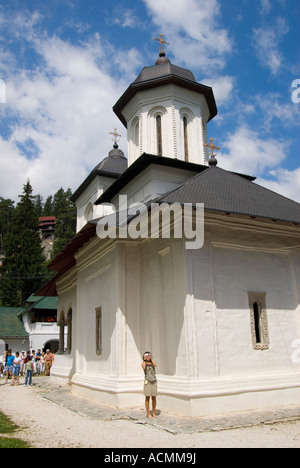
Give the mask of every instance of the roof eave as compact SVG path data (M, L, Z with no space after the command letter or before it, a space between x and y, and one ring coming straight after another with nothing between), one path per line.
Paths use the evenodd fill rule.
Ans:
M134 96L137 92L142 90L154 88L160 86L167 84L176 84L191 90L196 91L204 95L206 99L209 108L210 114L208 121L212 120L217 114L217 108L212 88L197 82L192 81L179 77L175 75L169 75L167 76L153 79L138 83L132 83L127 89L114 106L113 109L114 112L127 129L127 123L122 111L125 106Z

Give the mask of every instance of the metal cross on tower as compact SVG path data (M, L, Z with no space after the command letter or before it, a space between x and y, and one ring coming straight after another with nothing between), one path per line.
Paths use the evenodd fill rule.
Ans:
M119 137L123 136L117 133L117 129L115 127L114 132L110 132L109 134L114 136L114 138L112 138L112 140L115 144L119 144L117 143L121 140L118 140L118 136Z
M160 52L164 54L165 53L165 49L163 48L163 44L165 44L169 45L169 42L168 42L163 39L163 35L161 32L160 37L161 38L156 38L155 36L154 40L155 40L159 42L160 42L161 47Z

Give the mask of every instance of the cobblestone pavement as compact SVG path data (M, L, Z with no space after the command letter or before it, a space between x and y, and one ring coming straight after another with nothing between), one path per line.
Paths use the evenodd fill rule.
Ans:
M237 412L230 414L195 418L178 416L168 412L163 411L163 418L161 418L158 410L158 416L155 420L150 420L146 417L144 408L136 409L116 409L107 407L93 401L73 395L69 386L60 386L47 377L41 377L36 380L35 385L39 390L41 396L76 413L93 420L101 420L105 421L122 420L132 421L132 423L144 425L150 425L159 430L163 430L174 435L179 434L195 433L219 431L262 425L269 425L300 420L300 406L290 406L251 411Z

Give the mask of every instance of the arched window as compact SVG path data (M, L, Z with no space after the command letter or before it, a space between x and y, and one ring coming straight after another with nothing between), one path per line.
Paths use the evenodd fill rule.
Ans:
M251 331L253 348L256 350L264 350L269 349L269 335L267 315L266 302L266 293L257 292L248 292L248 296L250 311Z
M183 124L184 142L184 149L185 161L189 162L189 156L188 139L188 120L186 116L183 116Z
M139 148L139 121L138 119L135 123L134 130L134 142L136 147Z
M262 342L262 333L261 314L261 308L259 303L255 302L253 304L254 321L255 327L255 332L256 342L257 344L261 344Z
M179 130L179 137L178 148L179 154L181 159L187 162L190 162L195 158L193 140L197 139L195 132L195 116L190 108L184 107L180 109L180 123L181 127ZM195 156L198 157L198 155Z
M156 129L157 147L157 152L158 156L162 156L162 122L161 115L157 115L156 118Z

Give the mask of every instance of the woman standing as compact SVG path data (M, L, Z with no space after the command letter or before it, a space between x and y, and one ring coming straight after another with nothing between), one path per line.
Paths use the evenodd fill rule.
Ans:
M143 368L145 376L144 385L145 405L147 413L147 416L149 419L156 418L155 410L156 410L157 385L156 373L155 369L157 365L154 361L150 352L145 352L143 356L142 368ZM151 416L150 409L150 397L152 397L152 414Z
M20 373L22 359L19 352L16 352L16 355L13 361L13 366L12 381L11 386L14 386L15 382L15 377L17 378L17 382L16 385L19 385Z

